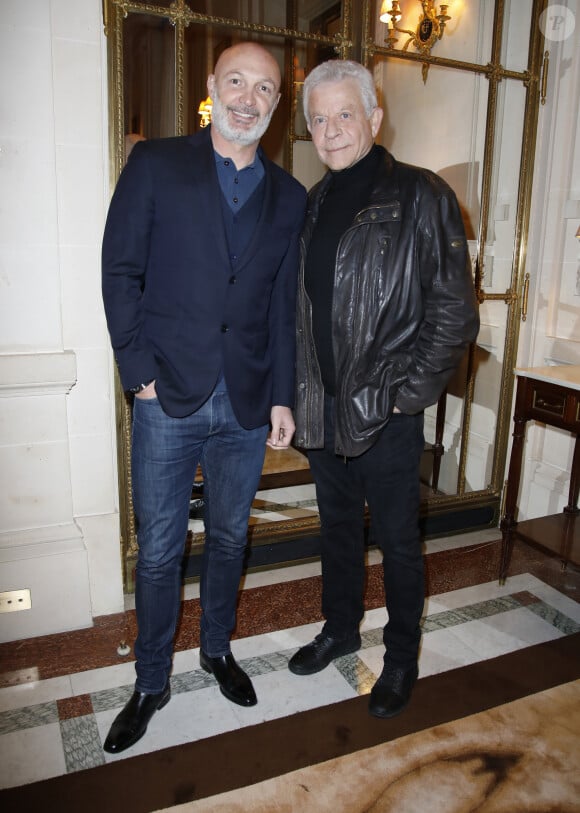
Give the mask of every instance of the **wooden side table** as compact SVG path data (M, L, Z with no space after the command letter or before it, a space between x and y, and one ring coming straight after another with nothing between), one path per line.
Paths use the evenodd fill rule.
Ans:
M499 578L501 583L505 581L511 558L514 537L518 537L529 543L561 558L564 568L569 561L580 565L580 522L575 522L579 514L578 503L580 484L580 366L556 366L516 369L517 381L516 399L513 418L514 422L513 442L506 488L504 515L500 523L502 534L502 548ZM526 423L530 420L534 420L572 432L576 437L570 482L568 503L562 513L525 521L519 523L515 521L516 506L519 489Z

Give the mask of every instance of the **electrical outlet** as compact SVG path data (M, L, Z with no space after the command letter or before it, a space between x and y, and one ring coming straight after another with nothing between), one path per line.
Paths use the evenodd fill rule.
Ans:
M17 590L5 592L0 592L0 613L12 612L31 609L31 593L29 589L23 589L21 590Z

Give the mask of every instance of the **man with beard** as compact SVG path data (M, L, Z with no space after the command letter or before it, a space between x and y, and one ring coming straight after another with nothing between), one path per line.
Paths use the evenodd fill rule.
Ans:
M103 296L111 340L124 390L134 394L132 440L132 482L139 548L136 572L136 683L133 695L114 721L103 748L110 753L120 753L142 737L153 714L169 701L173 642L180 603L181 572L192 488L198 463L203 470L205 539L200 578L201 608L200 665L215 677L225 698L244 707L258 702L252 683L231 654L230 639L236 620L236 601L247 542L248 515L261 476L266 444L275 449L287 449L293 436L295 299L298 264L298 238L304 214L306 192L298 182L267 159L258 144L279 101L281 79L278 64L270 53L255 43L244 42L224 51L206 85L213 100L212 125L194 136L143 141L136 144L113 194L103 239Z

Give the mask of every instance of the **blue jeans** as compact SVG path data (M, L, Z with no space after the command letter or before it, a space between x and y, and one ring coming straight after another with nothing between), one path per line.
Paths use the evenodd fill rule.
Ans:
M307 452L315 484L321 521L322 611L326 620L325 631L335 637L348 637L356 633L364 614L365 563L364 558L364 516L365 498L369 508L372 542L379 546L383 555L383 575L388 622L384 629L383 638L386 648L385 661L394 666L406 668L416 665L420 640L420 623L424 602L424 571L419 528L420 487L419 480L419 464L424 445L423 415L394 414L371 448L359 457L345 459L334 454L334 398L325 398L325 449Z
M136 688L139 692L157 693L163 690L170 673L174 638L180 605L182 563L188 526L190 497L197 467L201 462L204 480L204 501L205 540L200 579L201 608L201 647L209 657L220 657L230 652L230 636L235 625L237 596L247 543L248 518L263 466L268 425L247 431L237 421L222 380L206 403L193 414L184 418L172 418L164 412L157 399L135 399L133 412L132 457L133 496L139 547L136 575L136 606L138 634L135 646L137 679Z

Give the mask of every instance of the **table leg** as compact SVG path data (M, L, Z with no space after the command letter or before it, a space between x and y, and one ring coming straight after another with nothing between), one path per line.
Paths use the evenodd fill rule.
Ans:
M574 537L576 518L580 512L578 508L578 502L580 487L580 436L577 434L575 444L571 471L568 504L564 507L564 513L566 517L561 553L562 563L562 570L566 569Z

